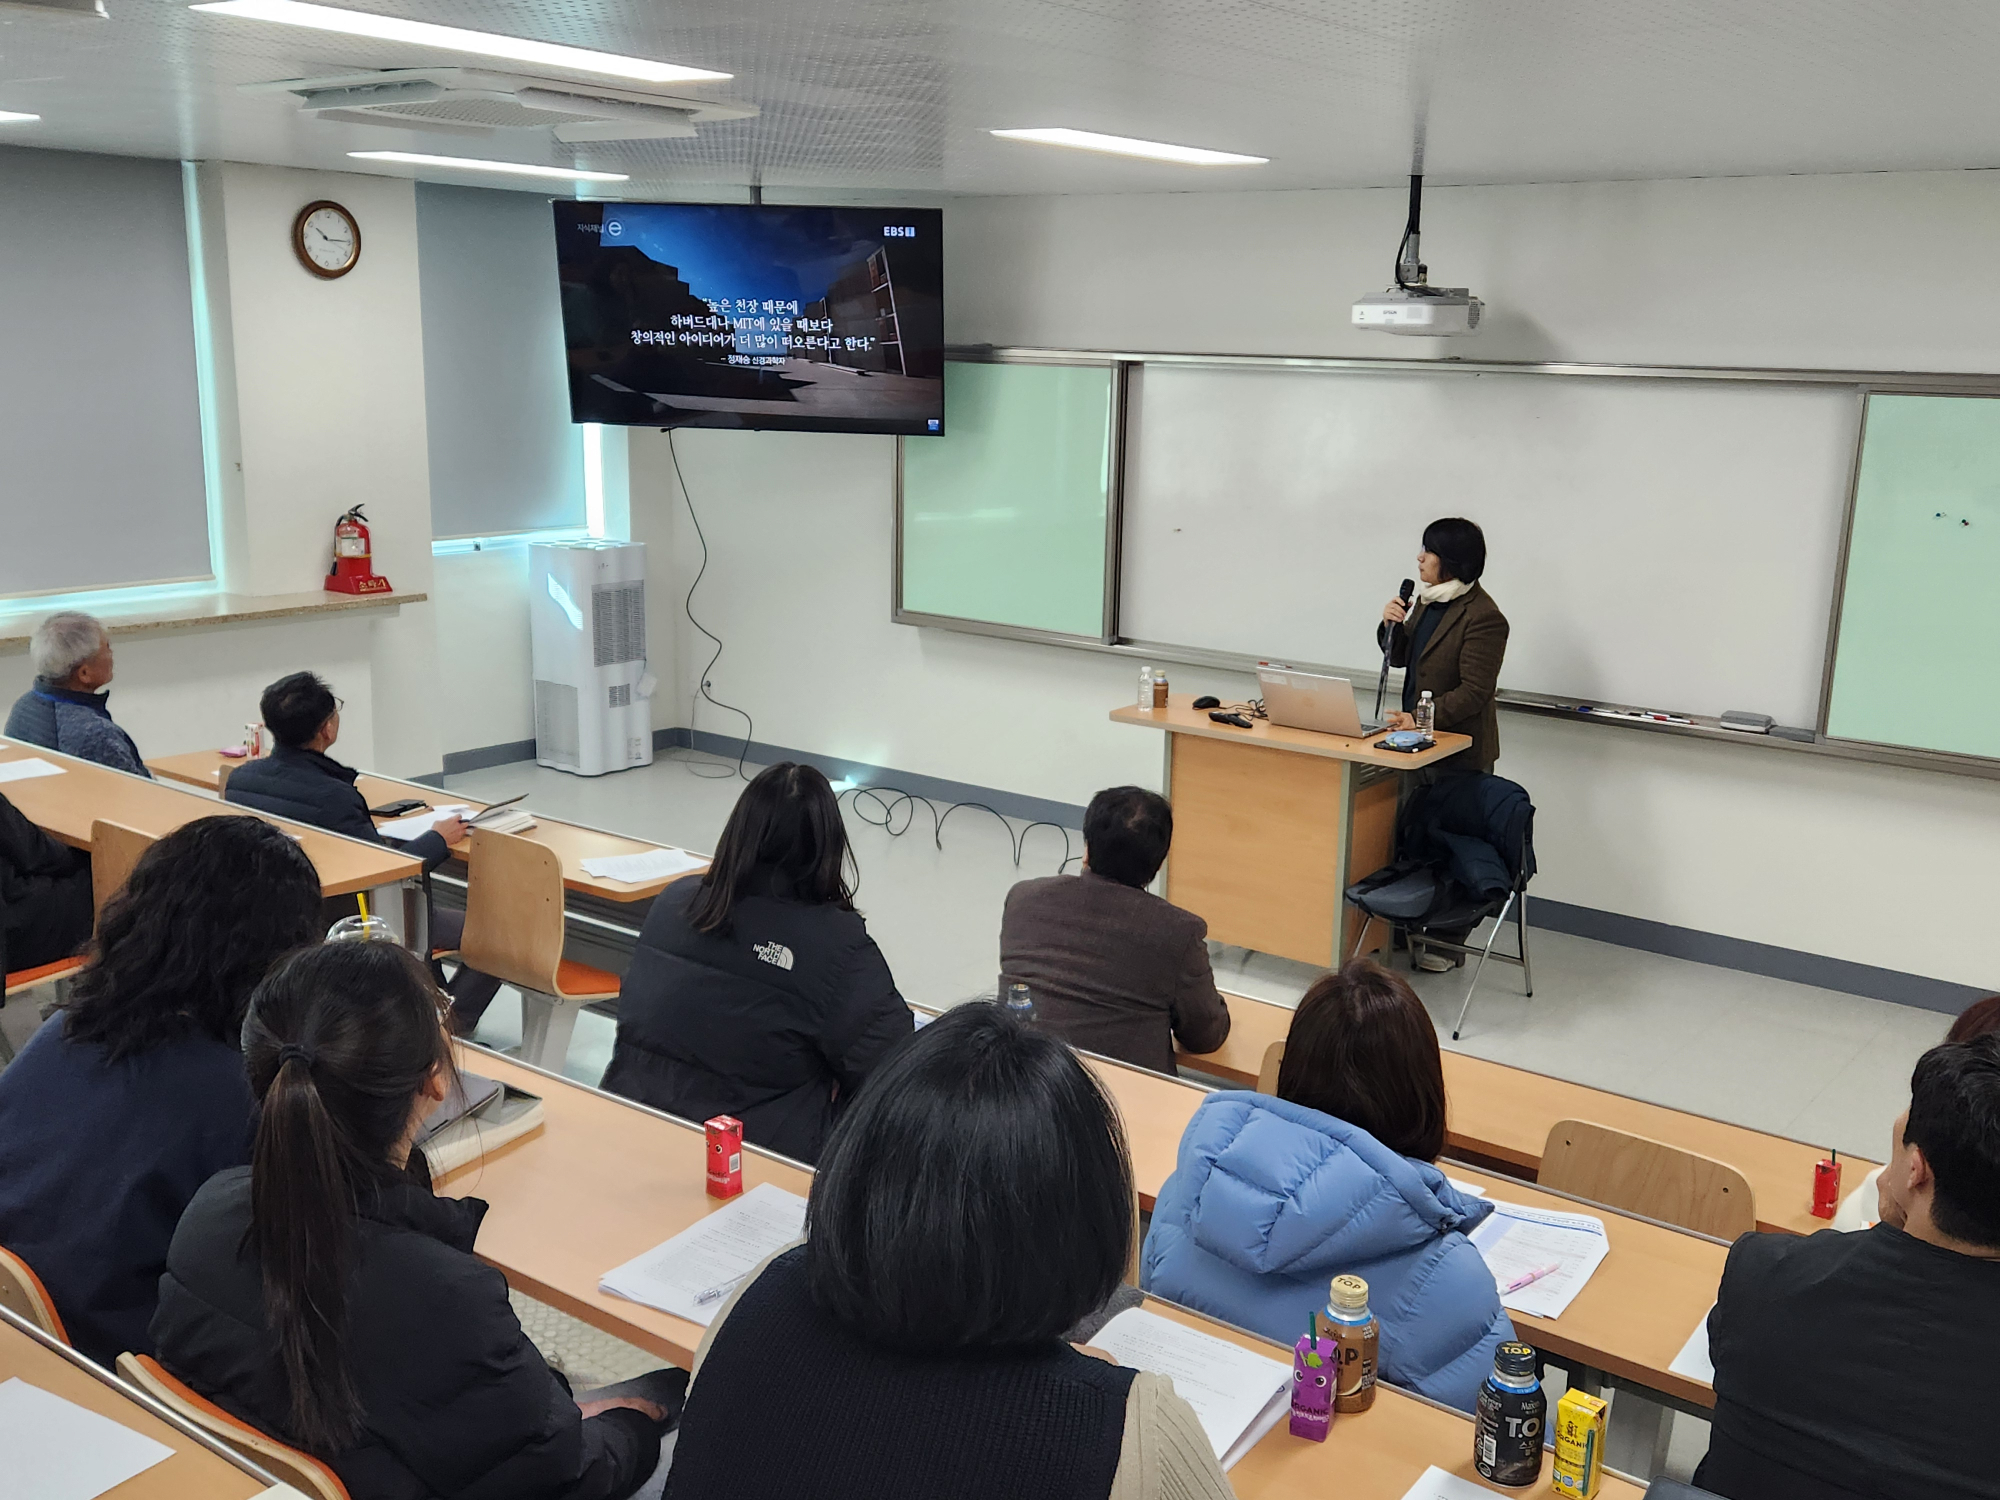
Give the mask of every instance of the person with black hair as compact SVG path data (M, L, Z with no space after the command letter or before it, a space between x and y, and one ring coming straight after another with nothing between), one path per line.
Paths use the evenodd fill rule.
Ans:
M1121 1284L1137 1228L1127 1144L1114 1107L1071 1049L988 1003L970 1002L945 1013L877 1069L834 1132L810 1191L805 1244L779 1253L737 1287L702 1338L667 1487L668 1500L732 1500L744 1496L812 1495L820 1500L1107 1500L1220 1500L1233 1494L1197 1419L1166 1378L1125 1368L1064 1343L1065 1332L1101 1307ZM805 1380L809 1401L786 1395Z
M278 957L320 936L320 879L293 839L262 819L237 815L196 819L155 842L138 861L126 885L105 904L88 963L72 981L69 997L0 1076L0 1241L39 1273L76 1348L107 1365L121 1352L151 1353L148 1330L173 1229L187 1203L214 1172L249 1161L254 1105L243 1070L239 1032L251 992Z
M1487 562L1483 531L1472 520L1442 517L1425 528L1418 558L1418 588L1413 611L1398 596L1386 604L1377 635L1378 648L1389 652L1391 664L1405 669L1401 712L1391 715L1392 728L1411 729L1421 691L1432 693L1436 731L1470 735L1472 746L1440 765L1440 771L1492 771L1499 751L1496 693L1510 628L1504 615L1479 582Z
M1203 919L1146 891L1167 856L1174 827L1168 799L1144 788L1125 786L1102 790L1091 799L1084 820L1085 858L1080 875L1035 878L1015 884L1006 898L1000 935L1001 981L1027 984L1039 1023L1077 1047L1172 1075L1175 1041L1192 1054L1214 1051L1228 1038L1231 1017L1212 975Z
M6 797L0 794L0 972L13 973L70 958L88 941L92 924L92 890L89 857L60 843L22 814Z
M747 1142L812 1165L839 1111L882 1057L913 1030L913 1017L853 901L852 860L837 798L823 773L810 766L786 762L766 768L740 794L705 875L672 883L652 904L621 986L614 1053L601 1083L605 1089L696 1122L724 1113L741 1119Z
M670 1409L634 1396L580 1405L520 1328L502 1275L472 1253L485 1203L434 1195L416 1136L457 1079L440 996L422 962L397 944L331 943L285 959L255 991L242 1031L243 1059L261 1108L251 1165L218 1173L192 1199L171 1242L152 1331L161 1364L201 1394L262 1430L327 1462L355 1500L404 1500L475 1495L492 1500L622 1500L653 1474Z
M451 847L467 837L467 826L457 814L438 820L431 829L408 841L380 834L356 785L359 773L326 754L339 736L343 703L317 674L302 671L285 676L265 689L260 701L260 715L277 744L269 756L240 764L225 783L225 800L367 842L398 848L420 859L426 875L450 858ZM501 987L498 979L462 965L450 984L454 1031L469 1035ZM463 912L446 908L431 911L431 943L435 950L455 949L463 937Z
M1878 1182L1881 1222L1859 1233L1745 1234L1731 1248L1708 1329L1716 1398L1710 1446L1694 1480L1706 1490L1735 1500L1990 1500L2000 1483L2000 1452L1993 1430L2000 1329L2000 1033L1932 1047L1914 1067L1910 1107L1892 1128L1891 1154Z

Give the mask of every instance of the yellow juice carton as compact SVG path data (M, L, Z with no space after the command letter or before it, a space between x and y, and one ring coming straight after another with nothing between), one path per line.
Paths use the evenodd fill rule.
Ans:
M1597 1494L1601 1481L1608 1403L1602 1399L1574 1389L1566 1391L1558 1403L1554 1432L1553 1489L1569 1500L1590 1500Z

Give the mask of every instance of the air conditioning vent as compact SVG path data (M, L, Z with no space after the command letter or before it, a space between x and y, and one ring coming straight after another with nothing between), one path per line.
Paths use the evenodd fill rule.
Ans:
M697 123L749 118L759 113L754 106L455 67L380 70L243 85L245 93L288 92L298 97L305 112L330 120L414 129L474 133L526 129L550 130L557 140L569 143L694 137Z
M643 582L593 586L591 591L594 665L600 667L644 660L646 655L646 638Z
M577 689L572 685L539 680L534 683L537 759L573 768L579 765L579 722Z

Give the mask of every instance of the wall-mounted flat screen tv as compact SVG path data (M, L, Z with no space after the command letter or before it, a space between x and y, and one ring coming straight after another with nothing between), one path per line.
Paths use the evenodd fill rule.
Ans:
M941 210L933 209L557 201L553 207L573 421L604 424L923 435L944 431Z

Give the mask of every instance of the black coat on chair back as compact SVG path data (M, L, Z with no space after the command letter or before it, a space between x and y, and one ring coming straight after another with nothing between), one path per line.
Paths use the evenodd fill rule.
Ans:
M651 909L621 987L616 1049L603 1081L604 1088L694 1122L725 1113L743 1121L746 1142L809 1164L815 1164L838 1109L897 1042L913 1033L914 1020L860 914L837 907L753 894L736 901L729 930L715 935L696 931L687 914L701 881L690 877L666 888Z

